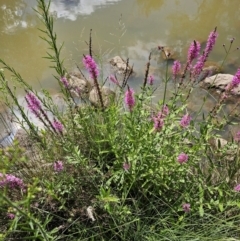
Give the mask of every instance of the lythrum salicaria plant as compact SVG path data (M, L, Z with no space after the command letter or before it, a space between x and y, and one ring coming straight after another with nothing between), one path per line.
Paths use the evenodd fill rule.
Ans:
M27 114L21 106L14 92L8 85L5 75L0 72L3 93L9 107L13 106L18 108L24 121L22 124L32 141L34 152L30 149L18 151L15 145L12 151L11 147L1 152L0 191L1 220L6 220L0 223L1 236L7 240L19 238L23 240L136 240L167 240L171 239L192 240L199 239L206 240L217 227L218 233L217 240L225 240L239 236L239 182L238 178L239 162L238 150L229 157L229 149L239 145L240 135L238 131L231 142L221 148L221 152L211 145L210 141L224 128L225 120L220 123L215 120L224 102L239 83L239 69L212 111L202 116L201 110L194 112L187 108L189 97L215 44L218 34L216 28L210 33L204 51L200 54L200 43L196 40L192 41L188 50L185 63L175 60L172 66L172 76L168 74L169 61L166 55L167 65L164 81L164 94L153 103L153 93L157 87L157 76L148 75L152 58L150 53L140 92L134 90L128 80L132 72L127 59L122 83L112 74L107 79L114 84L116 98L108 105L104 103L103 86L104 81L100 79L97 58L92 48L92 30L90 31L89 54L84 54L82 62L90 78L84 76L87 81L91 78L101 107L92 106L89 100L79 106L71 94L71 83L68 78L69 74L60 57L61 48L56 41L57 37L53 29L53 18L49 12L49 5L43 0L38 0L38 11L45 27L43 40L49 44L51 52L47 56L55 65L56 74L55 79L59 83L67 107L65 112L60 112L46 92L42 98L20 75L4 61L0 60L5 70L10 72L27 92L25 99L29 110L45 127L41 130L30 121ZM171 97L166 94L171 80L176 86ZM13 101L9 103L9 95Z

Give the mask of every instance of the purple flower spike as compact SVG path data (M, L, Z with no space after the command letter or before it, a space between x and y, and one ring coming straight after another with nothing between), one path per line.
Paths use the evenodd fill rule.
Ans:
M132 88L128 88L128 89L125 93L125 103L128 107L131 112L135 104L134 94L134 90Z
M53 126L56 132L62 133L63 131L63 127L62 123L55 119L54 120L52 123L52 127Z
M216 29L209 34L209 35L205 49L202 55L199 57L197 62L193 69L193 74L195 77L199 75L201 72L208 57L214 46L216 42L216 40L218 36Z
M188 127L192 118L191 117L189 114L187 114L183 116L180 122L180 126L184 128Z
M181 70L181 65L179 61L177 60L175 60L172 67L172 73L175 80L177 75L178 74L179 74Z
M110 75L109 78L111 82L117 85L119 85L119 83L117 79L116 79L114 75Z
M150 75L148 78L148 83L149 85L153 85L154 81L154 79L153 75Z
M190 212L190 204L188 203L186 203L182 205L183 211L187 213L188 212Z
M91 78L93 79L97 79L97 78L99 74L99 73L96 63L93 58L89 55L85 55L87 56L84 56L83 61L83 63L85 67L88 71L90 75Z
M40 115L40 111L42 107L41 108L41 104L40 100L32 93L30 92L29 91L25 97L26 101L27 101L28 107L32 113L36 115L38 118Z
M207 58L209 54L212 50L216 42L217 36L218 38L218 33L216 31L216 29L210 33L207 41L206 47L204 53Z
M240 83L240 68L239 68L236 73L232 80L231 85L232 89L233 88L237 87Z
M59 172L61 172L63 169L63 162L61 161L56 161L54 164L54 171Z
M188 160L188 155L184 153L183 153L179 154L179 155L177 159L180 164L186 163Z
M66 88L70 87L69 86L69 83L66 77L61 77L60 80L65 87Z
M193 68L193 74L194 76L198 76L201 72L204 66L204 64L206 60L206 59L205 55L201 55L198 59L198 60L194 67Z
M200 50L201 46L199 42L194 40L191 44L188 51L188 58L187 62L189 66L193 60L198 57Z

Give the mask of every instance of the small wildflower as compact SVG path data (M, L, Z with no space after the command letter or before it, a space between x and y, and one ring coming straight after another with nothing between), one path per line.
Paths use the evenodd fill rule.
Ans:
M11 174L4 174L0 173L0 187L5 187L7 186L11 188L21 188L21 189L25 188L25 186L22 179L18 178L15 176Z
M183 211L187 213L188 212L190 212L190 204L189 203L185 203L182 205Z
M62 134L63 130L63 126L62 123L55 119L54 119L52 123L53 126L56 132L58 132Z
M179 74L181 70L181 63L177 60L175 60L172 67L172 73L175 80L177 75L178 74Z
M148 78L148 83L149 85L153 85L154 81L154 79L153 75L150 75Z
M238 131L235 136L234 139L235 141L240 142L240 131Z
M187 128L185 127L189 126L191 119L192 119L190 115L188 114L187 114L183 116L180 122L180 126L184 128Z
M128 107L131 112L135 104L134 94L134 90L132 88L128 88L128 89L125 93L125 103Z
M183 153L179 154L179 155L177 159L180 164L186 163L188 160L188 155L184 153Z
M41 106L41 104L40 100L32 93L30 92L29 91L25 97L26 101L27 101L28 107L33 114L34 114L38 117L39 117L41 108L42 108Z
M98 77L99 73L96 63L93 58L89 55L85 55L87 56L84 56L83 61L83 63L85 67L88 71L90 75L90 76L92 79L96 79Z
M110 75L109 78L111 82L117 85L119 85L119 83L115 76L114 75Z
M63 162L61 161L56 161L54 164L54 171L59 172L61 172L63 169Z
M7 213L7 217L10 219L14 219L15 218L15 214L11 213Z
M234 191L239 192L240 192L240 184L239 184L234 187Z
M66 77L61 77L60 80L65 87L66 88L70 87L69 86L69 83Z
M188 58L187 62L189 66L193 60L197 57L198 57L200 50L201 46L199 42L194 40L191 44L188 51Z
M123 167L124 171L128 171L130 168L130 164L126 163L123 163Z

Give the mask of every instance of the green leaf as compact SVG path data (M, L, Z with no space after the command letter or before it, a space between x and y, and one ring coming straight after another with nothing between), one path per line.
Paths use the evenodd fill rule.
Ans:
M204 215L204 210L202 205L200 205L199 210L199 214L202 218Z

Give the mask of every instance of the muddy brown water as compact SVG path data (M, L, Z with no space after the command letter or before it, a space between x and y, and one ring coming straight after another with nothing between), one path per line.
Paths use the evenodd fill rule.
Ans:
M188 47L192 40L198 40L204 44L210 31L217 26L219 34L216 46L209 59L220 64L226 55L222 45L228 46L231 38L235 38L232 48L224 68L225 72L234 74L239 65L239 51L235 50L240 44L240 12L240 0L120 0L53 0L50 9L55 18L55 30L57 34L59 44L64 42L64 47L62 53L67 69L72 70L76 63L82 68L82 55L88 53L88 48L85 42L89 40L89 32L92 28L93 45L94 53L99 56L98 61L100 68L105 66L110 58L117 55L130 59L130 63L134 65L135 75L131 80L130 84L137 89L142 82L149 52L153 51L151 63L151 70L156 80L157 85L161 84L165 72L166 62L156 50L157 45L167 46L174 50L176 57L184 63ZM42 57L46 56L47 45L38 37L43 35L37 29L44 27L32 8L36 8L36 1L28 0L22 0L8 1L0 0L0 57L21 73L22 77L36 89L40 91L42 87L48 89L52 94L56 94L59 90L58 84L53 77L54 72L49 67L50 63ZM195 108L201 104L205 91L196 91L192 100L192 104ZM102 76L107 77L110 73L109 68L102 68ZM161 86L156 93L157 98L161 98L163 90ZM23 98L24 91L18 90L19 99L24 103ZM1 125L2 132L5 125Z

